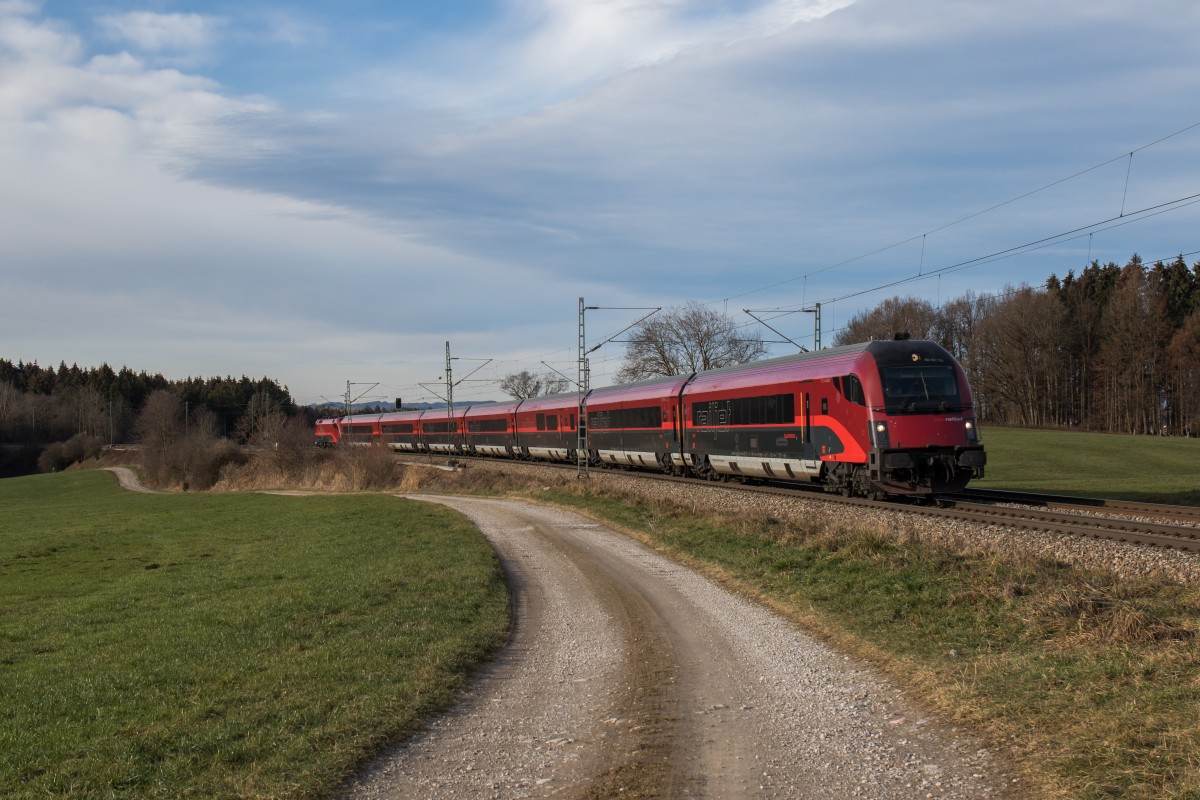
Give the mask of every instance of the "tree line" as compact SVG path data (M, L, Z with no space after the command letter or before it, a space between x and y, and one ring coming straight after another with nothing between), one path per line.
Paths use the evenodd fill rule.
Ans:
M974 391L980 419L999 424L1040 427L1069 427L1092 431L1196 436L1200 431L1200 261L1189 268L1182 255L1170 262L1147 265L1135 254L1124 266L1094 261L1076 275L1072 270L1063 279L1052 273L1042 287L1011 287L995 297L967 293L938 308L918 298L892 298L854 317L838 334L835 345L888 337L900 332L940 342L964 364Z
M79 434L109 442L127 442L134 437L136 420L153 394L164 391L177 399L182 409L181 424L186 428L195 423L229 438L244 438L248 417L257 418L272 410L291 416L297 411L287 387L270 378L194 377L171 380L158 373L137 372L126 366L116 371L106 363L98 367L83 368L62 362L55 368L0 358L0 443L28 443L64 441Z

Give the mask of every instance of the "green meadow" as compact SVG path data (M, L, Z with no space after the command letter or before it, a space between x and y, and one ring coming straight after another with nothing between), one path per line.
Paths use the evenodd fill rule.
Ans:
M985 427L981 432L988 459L985 479L971 484L977 488L1006 489L1167 503L1200 504L1200 438L1141 436L1049 430Z
M449 510L381 495L290 497L257 494L149 495L121 491L109 473L89 471L0 480L0 796L7 798L232 797L325 797L380 747L408 733L422 716L449 702L468 671L504 640L509 620L507 595L495 554L474 527Z

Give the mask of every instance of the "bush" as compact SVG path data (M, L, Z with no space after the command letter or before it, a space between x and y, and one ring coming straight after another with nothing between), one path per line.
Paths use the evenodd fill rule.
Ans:
M65 442L56 442L46 447L37 460L38 469L43 472L50 472L59 471L76 463L80 463L89 458L98 458L103 447L103 442L101 438L84 434L77 434Z
M47 446L38 457L37 464L39 471L44 472L56 472L66 467L70 462L66 461L63 452L63 443L59 442L55 442Z
M78 434L63 444L63 456L71 463L81 463L90 458L98 458L103 449L104 443L102 438L85 434Z
M390 448L378 446L346 448L340 452L338 458L342 471L349 477L352 490L378 489L391 488L396 486L400 476L394 454Z
M215 484L227 466L233 464L242 465L248 460L240 447L226 439L206 439L187 443L180 443L184 451L185 473L183 489L207 490Z
M152 485L163 487L178 487L185 491L194 490L206 490L214 486L227 464L245 464L246 457L238 446L229 440L201 437L176 441L165 447L143 450L143 467L147 481Z

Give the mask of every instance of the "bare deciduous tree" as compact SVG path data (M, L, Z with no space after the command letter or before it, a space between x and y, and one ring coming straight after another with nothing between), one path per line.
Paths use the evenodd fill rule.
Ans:
M167 390L160 389L150 393L137 419L135 432L139 442L148 450L164 450L181 437L184 424L183 416L184 410L183 404L179 396Z
M624 383L660 376L671 376L741 364L759 359L768 351L758 331L740 328L726 315L698 304L690 304L653 317L636 326L630 334L623 365L616 377L617 382Z
M539 395L542 389L542 381L540 377L527 370L507 374L500 382L500 389L511 397L518 399L525 399Z
M555 394L566 391L570 387L571 383L567 379L552 373L548 373L542 377L543 382L542 395L548 395Z
M928 301L911 297L903 298L895 297L883 301L879 306L855 315L835 339L835 346L845 345L878 339L892 339L897 334L908 334L914 339L930 339L934 337L939 323L939 314Z
M1200 434L1200 309L1189 316L1173 338L1169 347L1168 353L1178 400L1177 417L1175 421L1176 429L1190 437Z
M160 389L150 393L135 423L135 434L143 446L142 461L146 480L153 485L167 485L184 481L186 469L179 456L177 444L182 441L184 426L184 405L179 396L172 392Z
M552 374L538 375L526 370L507 374L501 381L500 386L501 390L510 396L517 399L525 399L543 395L549 395L564 391L568 388L569 383L565 378Z
M244 413L237 426L237 433L239 437L252 446L263 448L274 447L287 421L287 416L268 392L256 392L251 398Z
M1016 425L1041 426L1060 424L1062 405L1056 401L1063 392L1064 363L1061 344L1063 312L1060 302L1045 291L1024 287L1008 291L1009 298L977 326L974 336L975 357L983 367L974 386L977 401L988 417Z
M25 405L25 399L23 393L16 389L11 383L0 381L0 437L7 437L12 436L12 431L17 427L13 424L17 419L18 415ZM8 437L3 440L8 441Z

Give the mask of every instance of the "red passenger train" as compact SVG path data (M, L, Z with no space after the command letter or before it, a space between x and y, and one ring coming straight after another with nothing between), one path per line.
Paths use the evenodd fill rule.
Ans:
M945 349L932 341L876 341L754 362L738 366L591 390L587 397L588 457L591 464L641 467L723 481L733 477L812 483L848 496L925 495L961 490L970 479L983 477L986 456L976 428L971 392L963 369ZM382 444L399 451L455 453L575 462L578 437L578 393L567 393L518 401L456 406L452 420L444 408L318 420L315 431L317 444Z

